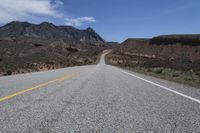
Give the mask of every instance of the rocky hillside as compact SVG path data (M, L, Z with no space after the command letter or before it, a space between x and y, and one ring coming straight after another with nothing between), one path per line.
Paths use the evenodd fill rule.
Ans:
M0 28L0 39L3 40L21 40L32 39L49 40L58 40L69 41L93 42L104 43L104 40L91 28L90 27L85 30L80 30L70 26L55 26L55 25L51 23L45 22L42 23L37 25L26 22L12 22Z
M183 70L185 71L193 69L194 70L200 71L200 42L195 45L179 44L174 43L176 44L171 43L169 44L163 40L162 41L160 45L156 43L151 44L151 43L154 38L152 39L128 39L125 41L120 45L113 50L113 54L120 55L122 59L115 59L118 61L113 61L113 62L118 64L118 63L122 62L122 64L138 66L155 67L161 67L170 68L178 70ZM189 43L193 43L192 41Z
M157 76L162 77L166 79L173 80L173 79L177 80L182 83L188 83L200 87L200 43L195 43L195 41L199 39L193 39L197 36L191 38L189 37L186 39L190 40L189 44L182 40L177 41L177 37L171 36L167 36L169 37L160 38L157 43L156 38L150 39L129 39L125 41L120 45L114 48L112 53L107 56L107 62L110 64L132 69L146 74L153 73L153 77L156 73ZM176 41L173 40L175 38ZM169 38L166 40L164 39Z
M195 34L193 35L164 35L152 38L150 42L150 44L165 45L173 44L180 45L198 46L200 46L200 34Z
M8 75L12 74L29 72L47 70L66 67L71 66L79 65L94 64L98 59L98 57L102 50L107 47L107 43L91 28L84 30L80 30L70 26L56 26L53 24L46 22L37 25L26 22L12 22L4 26L0 27L0 75Z

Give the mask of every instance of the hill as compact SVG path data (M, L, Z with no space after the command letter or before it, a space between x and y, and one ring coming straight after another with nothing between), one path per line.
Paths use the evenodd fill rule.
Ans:
M189 35L185 34L186 35L164 35L152 38L150 42L150 44L165 45L173 44L182 45L198 46L200 46L200 34L193 34Z
M172 35L170 36L160 36L159 38L147 39L128 39L121 44L114 48L112 53L107 56L107 62L110 64L119 66L147 74L149 74L171 80L176 80L182 83L187 83L191 85L196 85L200 88L200 43L194 43L197 42L199 35L194 35L188 36L182 35L176 36ZM187 44L185 39L191 40Z
M18 22L14 21L1 27L0 30L0 39L3 40L18 40L35 39L46 40L53 41L51 40L76 41L80 41L84 42L86 41L93 42L104 43L105 41L91 28L90 27L85 30L80 30L75 28L71 26L55 26L55 25L51 23L45 22L42 23L37 25L26 22Z
M80 30L70 26L55 26L54 24L46 22L37 25L26 22L12 22L4 26L0 27L0 75L8 75L12 74L29 72L47 70L66 67L70 66L90 64L94 64L97 60L98 56L101 52L107 45L105 41L90 27L84 30Z

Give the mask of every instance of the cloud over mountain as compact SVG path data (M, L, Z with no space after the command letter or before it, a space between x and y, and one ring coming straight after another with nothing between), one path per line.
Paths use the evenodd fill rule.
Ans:
M28 21L40 19L44 19L41 21L46 21L50 18L55 18L60 19L67 22L65 23L71 25L75 26L79 26L86 22L95 22L95 19L92 17L76 17L78 18L70 17L66 16L60 9L61 9L64 3L60 0L53 0L55 1L49 0L0 0L0 14L1 20L0 18L0 23L6 23L12 21Z
M93 17L80 17L76 18L68 18L64 19L66 20L66 25L77 26L81 26L83 23L88 22L96 22L95 18Z

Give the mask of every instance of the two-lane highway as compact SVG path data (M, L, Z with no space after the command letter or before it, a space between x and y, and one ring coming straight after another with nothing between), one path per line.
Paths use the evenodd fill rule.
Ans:
M56 132L60 133L65 132L79 132L83 133L94 132L125 132L130 133L139 132L155 133L153 132L166 133L171 133L175 132L180 133L200 133L200 89L190 87L163 80L127 71L105 64L104 58L105 54L103 54L99 64L86 66L65 68L51 71L23 74L5 77L0 77L0 132L4 133L9 132L35 132Z

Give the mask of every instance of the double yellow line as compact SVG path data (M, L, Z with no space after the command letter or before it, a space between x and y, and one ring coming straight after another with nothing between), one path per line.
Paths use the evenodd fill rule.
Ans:
M12 98L22 94L33 90L38 89L42 87L46 86L50 84L58 81L62 81L65 80L70 79L76 75L74 74L67 74L63 76L53 80L46 82L30 88L17 92L14 93L4 97L0 98L0 102L2 102L6 100L8 100Z

